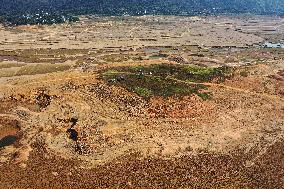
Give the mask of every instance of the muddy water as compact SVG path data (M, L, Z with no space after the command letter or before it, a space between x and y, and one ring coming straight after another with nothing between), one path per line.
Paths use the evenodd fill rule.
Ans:
M6 146L9 146L15 143L19 138L20 124L17 120L11 119L7 117L0 117L0 148L2 148Z
M0 140L0 148L1 148L12 145L13 143L17 141L18 137L13 135L8 135L10 136L6 136Z

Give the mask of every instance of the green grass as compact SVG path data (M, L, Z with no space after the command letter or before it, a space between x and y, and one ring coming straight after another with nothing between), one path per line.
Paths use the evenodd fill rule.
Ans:
M162 64L156 64L158 65L143 66L139 66L125 67L117 68L118 71L130 72L134 74L140 74L142 73L146 75L151 75L162 77L171 77L182 80L186 81L187 80L193 82L209 82L213 80L218 81L222 81L231 76L233 69L228 67L209 68L197 66L196 65L186 66L182 65Z
M215 68L205 68L197 66L187 66L182 69L187 73L197 75L204 76L213 75L215 70L213 69Z
M120 72L116 70L109 70L105 72L104 71L103 75L108 76L116 75L124 72Z
M159 96L167 98L171 96L180 97L188 95L196 94L201 98L205 100L210 99L212 95L205 91L209 89L204 85L198 82L203 81L209 81L215 77L219 77L224 72L220 72L216 69L184 66L165 64L159 65L153 65L144 67L140 66L130 67L122 67L110 70L107 71L101 74L102 79L109 83L111 85L115 85L120 86L127 89L128 91L133 92L144 98L149 98L153 96ZM197 83L186 83L190 80Z
M149 97L152 95L152 91L146 88L140 87L135 87L134 90L134 92L140 96L148 98Z
M130 71L133 71L137 72L144 69L144 67L142 66L132 66L128 67Z
M148 76L150 77L146 77L147 82L160 82L164 79L162 77L158 76Z
M224 67L216 68L207 68L196 66L187 66L183 68L183 71L190 81L195 82L208 82L214 80L214 79L219 80L221 81L225 79L226 75L230 73L229 68Z
M198 93L196 94L204 100L210 100L212 98L212 94L211 93L207 93L206 92L202 93Z

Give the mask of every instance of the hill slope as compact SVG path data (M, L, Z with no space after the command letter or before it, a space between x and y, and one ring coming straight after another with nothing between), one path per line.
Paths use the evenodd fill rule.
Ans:
M149 14L198 14L203 13L207 14L222 13L244 13L267 14L284 14L284 1L280 0L141 0L90 0L86 1L82 0L9 0L2 0L0 7L0 13L4 14L12 11L15 12L31 12L37 10L63 11L66 12L80 14L92 13L99 14L108 14L112 15L121 14L144 14L145 12Z

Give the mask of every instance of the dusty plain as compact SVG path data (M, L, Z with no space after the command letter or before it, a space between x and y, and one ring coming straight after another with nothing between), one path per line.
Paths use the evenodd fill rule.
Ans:
M0 188L253 188L284 188L284 48L263 48L264 42L284 43L284 19L279 17L255 16L189 17L161 16L123 17L107 17L85 16L77 23L46 26L22 26L10 28L0 27Z

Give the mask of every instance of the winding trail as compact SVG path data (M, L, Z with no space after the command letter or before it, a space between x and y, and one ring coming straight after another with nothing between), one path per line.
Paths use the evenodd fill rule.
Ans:
M205 83L192 82L180 80L175 78L167 78L181 83L192 84L197 84L204 85L212 87L219 87L240 92L243 93L247 93L245 94L260 96L264 98L267 98L271 100L275 100L284 105L284 99L276 95L270 95L270 94L254 92L246 89L239 88L226 85L222 84L212 83L205 82Z

